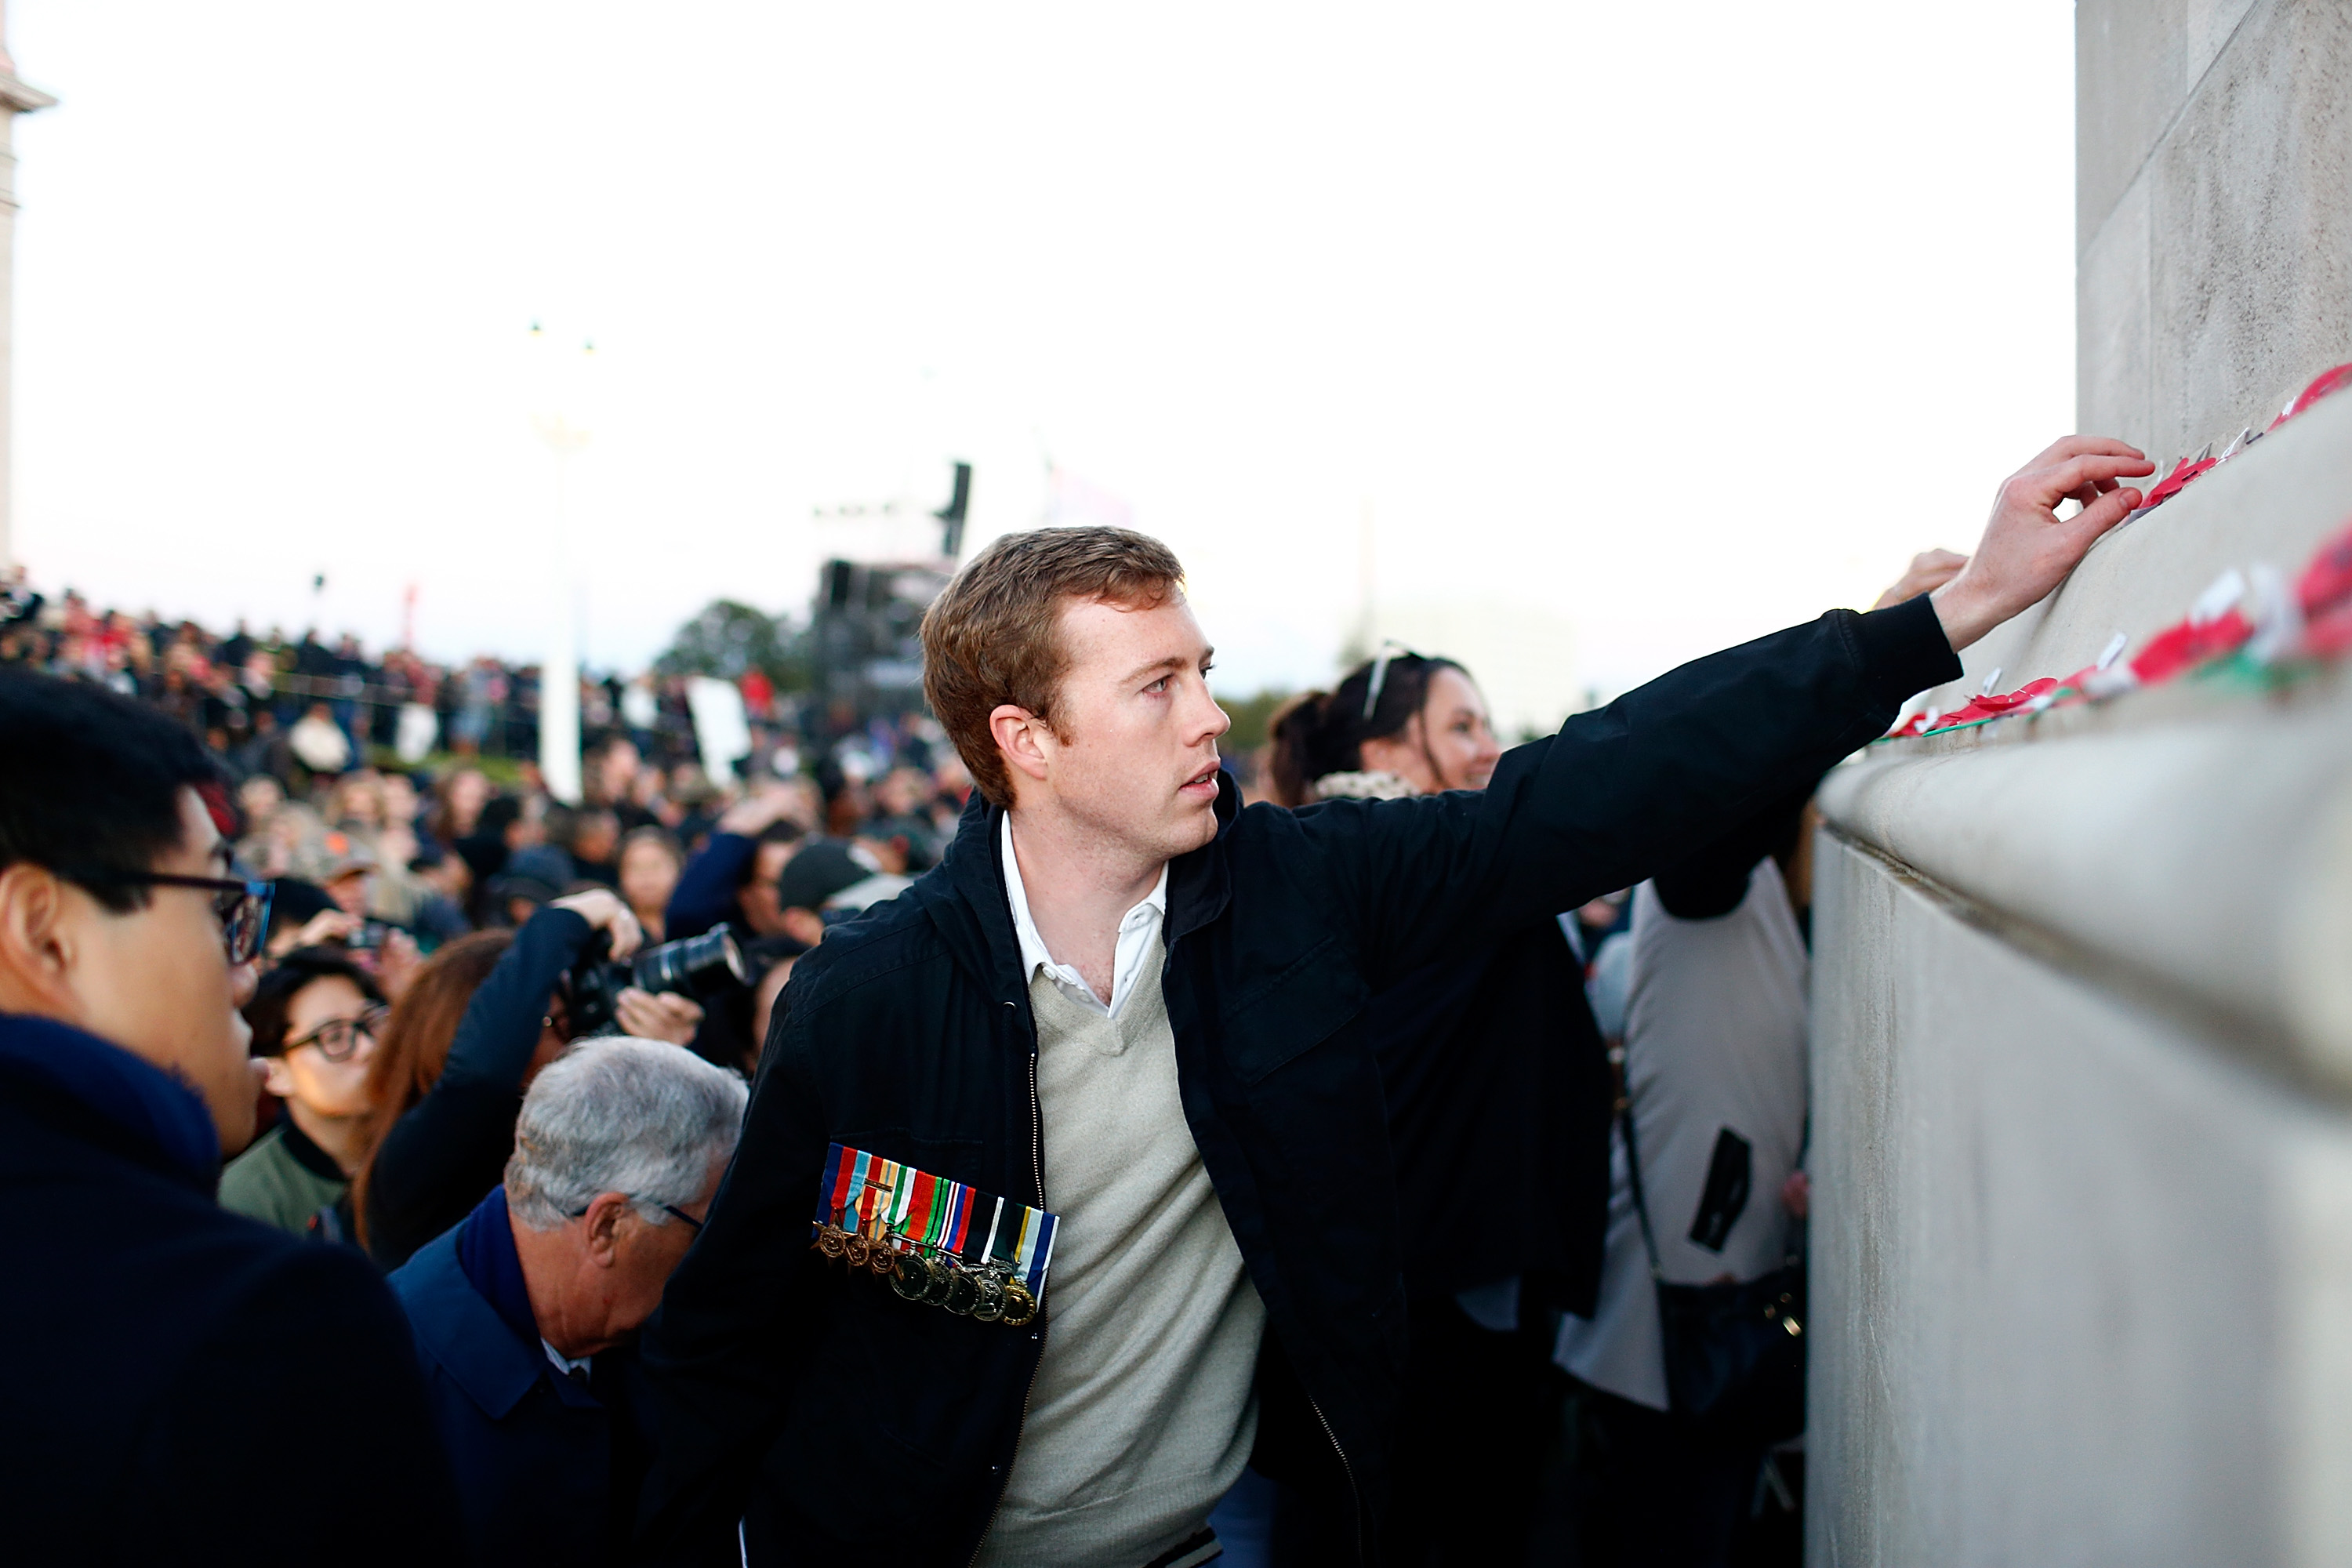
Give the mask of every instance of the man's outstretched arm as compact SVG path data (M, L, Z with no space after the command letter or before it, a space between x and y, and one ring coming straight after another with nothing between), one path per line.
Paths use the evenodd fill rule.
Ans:
M2122 443L2079 436L2058 443L2003 485L1979 549L1958 574L1932 593L1866 615L1845 610L1679 668L1597 711L1571 717L1558 735L1507 752L1486 792L1377 803L1335 802L1298 814L1301 831L1320 844L1356 927L1358 961L1376 984L1458 946L1480 944L1517 925L1638 881L1708 842L1780 794L1797 789L1885 730L1904 699L1959 674L1957 651L2053 590L2095 539L2138 504L2140 495L2119 478L2153 471L2144 458ZM2055 509L2069 498L2084 503L2079 515L2061 521Z

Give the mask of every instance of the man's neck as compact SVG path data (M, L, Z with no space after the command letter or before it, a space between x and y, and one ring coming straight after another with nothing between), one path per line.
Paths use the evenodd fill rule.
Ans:
M1167 862L1144 858L1097 837L1076 830L1065 818L1015 809L1011 814L1012 841L1033 924L1055 962L1075 967L1098 998L1108 1004L1114 989L1118 930L1128 911L1150 896Z
M541 1338L567 1359L585 1358L619 1342L599 1303L584 1300L584 1292L566 1289L567 1282L575 1286L587 1267L582 1259L578 1221L551 1231L536 1232L509 1215L509 1222L536 1326Z
M288 1100L287 1109L290 1121L348 1176L355 1174L366 1153L366 1126L361 1119L327 1117L297 1101Z

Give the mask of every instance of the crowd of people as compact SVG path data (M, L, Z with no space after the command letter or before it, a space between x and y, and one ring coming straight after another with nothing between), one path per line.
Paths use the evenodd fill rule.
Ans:
M226 634L189 620L98 607L70 587L53 596L37 590L22 566L0 569L0 666L93 681L163 709L195 731L239 777L267 772L297 795L375 758L399 757L409 767L439 751L529 775L540 753L541 667L486 654L451 664L427 659L406 647L370 653L350 631L325 640L314 626L294 638L278 626L257 635L241 617ZM790 776L805 767L833 798L842 784L863 786L900 763L926 768L945 758L937 731L916 713L869 715L782 689L756 666L736 676L752 744L740 769L750 776ZM677 798L692 801L710 792L701 777L686 674L656 668L630 676L582 674L578 707L583 735L591 744L621 736L662 773Z
M2042 596L2137 499L2137 452L2072 437L2006 486L1976 557L1928 553L1883 599L1699 661L1506 753L1462 665L1392 646L1277 716L1254 803L1224 765L1206 646L1165 546L1119 528L1049 529L998 540L953 580L923 625L928 716L859 732L860 766L759 767L731 789L622 724L591 732L580 803L493 777L478 756L394 767L356 742L336 767L242 746L186 695L218 685L223 646L128 622L144 654L90 651L107 618L11 601L16 668L0 678L0 1187L20 1198L22 1289L0 1295L0 1327L42 1352L0 1426L0 1501L28 1561L903 1562L1006 1564L1721 1563L1785 1560L1801 1477L1807 799L1822 771L1958 668L1954 651ZM343 1486L290 1475L290 1436L331 1440Z

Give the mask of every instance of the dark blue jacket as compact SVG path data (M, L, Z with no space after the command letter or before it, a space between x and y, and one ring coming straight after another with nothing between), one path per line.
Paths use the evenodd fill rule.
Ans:
M356 1251L306 1242L216 1206L216 1135L200 1097L141 1058L79 1031L46 1020L0 1014L0 1205L8 1215L7 1262L0 1270L0 1342L11 1350L0 1403L0 1561L26 1563L402 1563L450 1562L457 1552L451 1483L429 1424L405 1323L375 1272Z
M704 849L690 860L682 872L663 915L665 940L675 941L698 935L723 922L733 924L740 933L751 930L740 905L739 892L758 849L758 840L751 836L714 831Z
M679 941L702 934L722 923L730 924L740 941L751 941L757 935L741 906L740 891L755 861L760 840L751 836L714 831L704 849L694 857L684 870L664 913L666 941ZM751 1038L752 1025L751 994L747 990L725 990L701 998L707 1012L689 1046L701 1058L739 1072L757 1043Z
M1259 1370L1261 1469L1352 1504L1357 1557L1374 1562L1406 1341L1404 1256L1447 1240L1402 1232L1382 1083L1367 1025L1381 991L1418 968L1475 952L1667 865L1883 732L1903 699L1958 671L1933 608L1923 599L1865 616L1843 611L1685 667L1505 756L1485 792L1242 810L1226 781L1213 842L1171 863L1162 976L1187 1121L1267 1314ZM741 1142L704 1231L673 1280L645 1346L664 1445L641 1522L640 1552L656 1562L731 1562L739 1517L753 1540L789 1542L788 1560L965 1563L984 1534L1007 1474L1054 1306L1017 1331L902 1300L877 1279L825 1265L808 1245L810 1213L829 1141L856 1146L1048 1210L1034 1081L1035 1034L997 849L998 810L973 807L943 864L900 898L837 930L795 970L758 1073Z
M621 1560L646 1460L646 1444L629 1412L643 1405L628 1397L637 1375L634 1352L626 1347L596 1357L585 1388L556 1369L534 1331L517 1326L530 1311L521 1288L501 1186L467 1221L421 1248L388 1279L408 1315L436 1427L455 1474L467 1550L476 1563L573 1567ZM501 1304L497 1283L471 1279L460 1258L460 1236L477 1225L483 1251L503 1251L487 1266L512 1279Z

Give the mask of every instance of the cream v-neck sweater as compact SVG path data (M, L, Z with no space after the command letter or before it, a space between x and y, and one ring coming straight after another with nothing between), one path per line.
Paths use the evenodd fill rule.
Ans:
M1245 1466L1257 1426L1253 1384L1265 1314L1181 1110L1171 1026L1156 973L1134 988L1116 1018L1087 1008L1040 973L1029 988L1037 1029L1046 1205L1060 1215L1044 1305L1048 1331L1003 1501L977 1559L986 1568L1140 1568L1206 1528L1207 1516Z

